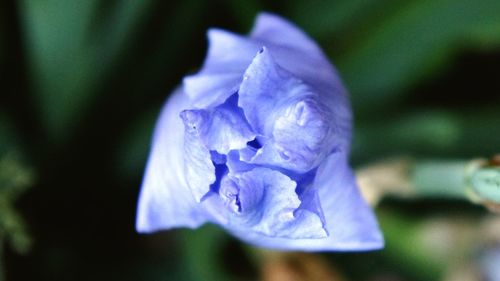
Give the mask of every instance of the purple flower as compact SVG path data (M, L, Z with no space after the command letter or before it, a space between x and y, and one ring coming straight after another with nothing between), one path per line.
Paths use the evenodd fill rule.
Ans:
M209 49L203 67L197 74L184 78L183 85L174 92L165 106L158 121L139 201L137 220L137 231L146 232L179 227L195 228L207 222L218 224L237 237L249 243L263 247L287 250L320 251L335 250L369 250L383 247L383 239L372 211L360 196L353 173L348 164L351 135L351 112L347 95L335 70L317 45L294 25L276 16L264 13L259 15L250 36L246 37L217 29L208 31Z
M488 248L481 256L479 260L480 269L485 281L500 281L500 246L496 245Z

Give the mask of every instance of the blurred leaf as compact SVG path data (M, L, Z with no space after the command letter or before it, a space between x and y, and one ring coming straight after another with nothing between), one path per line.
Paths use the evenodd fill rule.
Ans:
M151 140L153 129L157 115L157 111L151 111L129 126L125 136L122 137L123 141L118 147L116 156L117 160L116 166L119 174L122 175L126 175L129 177L139 177L143 170L146 162Z
M7 117L1 111L0 114L0 158L4 155L9 151L16 150L17 145L19 141L16 137L14 133L14 129L11 123Z
M194 231L192 230L186 230L181 233L184 241L184 256L186 264L190 265L189 273L192 275L189 280L219 281L230 280L232 279L223 271L223 265L221 261L220 255L223 243L227 240L227 236L222 229L213 225L206 225L201 228Z
M241 31L245 33L249 30L253 23L258 12L262 11L263 7L260 1L244 0L225 0L224 2L229 8L237 22Z
M24 253L28 251L31 245L31 241L26 231L26 227L23 220L14 208L14 202L34 183L34 174L32 170L24 165L21 159L24 158L19 144L20 142L14 128L7 117L0 112L0 249L3 243L7 242L11 245L13 249L19 253ZM0 250L0 256L4 254ZM2 273L0 268L0 280ZM3 262L0 257L0 263Z
M324 40L337 36L345 30L353 29L353 26L359 26L361 21L366 21L371 15L376 14L377 7L385 7L386 10L391 7L387 0L338 0L334 1L314 0L306 1L296 0L290 2L288 9L291 18L295 20L298 25L303 28L313 37Z
M93 25L99 2L95 0L81 1L59 1L55 0L39 1L32 1L26 0L21 2L21 17L23 24L32 80L42 119L45 129L49 131L51 136L58 138L68 134L80 112L85 109L91 99L100 78L109 68L114 59L126 43L127 34L131 32L140 17L148 6L151 1L118 1L113 10L110 17L100 26Z
M465 158L482 156L487 157L498 152L498 145L500 141L500 134L496 133L499 127L498 122L499 118L498 109L494 107L489 109L456 111L443 111L431 110L405 115L386 116L388 120L377 120L358 123L355 131L353 147L353 157L355 161L370 160L391 155L407 154L440 157L461 157Z
M147 12L152 8L152 0L143 1L133 0L121 0L117 1L100 2L101 6L105 3L114 2L111 7L101 7L101 9L106 9L108 13L101 15L102 19L99 26L94 26L95 30L93 36L97 48L96 53L103 59L108 59L108 63L111 63L111 59L121 54L123 47L131 43L130 40L133 40L133 36L137 30L137 24L147 18L148 14Z
M0 241L6 239L18 253L24 253L29 249L31 242L26 232L24 222L17 212L14 209L14 202L26 189L32 185L33 179L33 175L32 171L22 165L14 154L9 154L5 155L0 155Z
M382 105L419 80L442 68L444 63L450 59L461 49L468 47L485 47L498 45L500 41L499 27L500 23L500 1L494 0L477 1L469 0L424 0L422 1L408 1L396 11L379 23L374 25L363 31L364 36L360 37L346 54L337 60L337 65L351 92L354 105L358 108L374 109Z
M374 111L385 105L420 80L442 69L448 61L465 48L488 48L500 45L500 1L494 0L477 1L471 0L423 0L401 1L388 0L372 1L356 0L352 1L346 0L328 1L315 0L311 1L293 1L289 12L299 25L321 41L328 54L335 57L334 61L345 81L356 109Z
M137 116L126 129L121 137L115 156L117 170L120 175L131 176L138 176L142 172L146 162L155 123L160 113L162 103L167 102L171 89L165 86L167 80L172 80L176 84L181 83L179 78L189 67L189 60L184 55L184 50L191 50L192 38L202 23L201 19L206 8L204 1L194 0L187 0L178 4L172 16L165 19L166 24L158 36L159 41L154 47L153 52L146 57L142 63L137 79L138 83L131 85L128 89L134 87L137 93L142 96L144 92L162 95L161 101L149 106L146 110L142 108L135 108ZM123 84L130 82L125 80ZM198 39L203 40L203 36Z
M70 124L70 120L77 110L84 106L85 96L89 94L98 73L102 70L87 43L90 20L96 8L97 1L29 1L21 1L22 16L26 37L28 57L32 66L31 71L36 97L40 106L43 123L52 134L59 134Z
M378 212L377 215L386 240L386 243L384 251L397 267L402 269L410 274L410 276L418 277L418 280L438 280L446 268L446 261L437 258L422 245L420 234L420 223L415 221L415 218L409 218L402 215L398 215L393 212Z

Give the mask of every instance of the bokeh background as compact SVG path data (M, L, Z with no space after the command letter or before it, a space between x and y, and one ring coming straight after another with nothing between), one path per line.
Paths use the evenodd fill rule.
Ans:
M163 103L185 74L194 72L201 66L207 45L205 33L210 26L247 34L258 11L275 12L293 21L317 41L337 67L350 93L356 119L352 159L355 167L391 156L406 155L417 158L468 159L500 152L500 1L496 0L295 0L267 1L195 0L173 1L147 0L17 0L0 0L0 280L260 280L290 280L287 274L302 276L302 280L458 280L474 280L466 274L480 271L487 262L500 265L500 251L486 237L493 219L484 208L460 200L438 199L386 199L376 209L388 244L384 250L366 253L280 254L259 251L237 241L216 227L208 226L196 231L176 230L150 235L138 235L134 229L136 202L154 123Z

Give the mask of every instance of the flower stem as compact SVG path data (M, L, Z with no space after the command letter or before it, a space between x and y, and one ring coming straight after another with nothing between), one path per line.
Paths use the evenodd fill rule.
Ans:
M416 195L420 197L463 198L466 196L466 172L467 168L470 164L469 161L419 161L414 163L410 177L412 187Z
M498 155L489 160L484 159L464 160L415 160L407 158L401 158L382 161L361 169L357 173L357 178L364 196L371 205L377 205L382 198L389 195L393 195L401 197L423 197L464 199L476 203L483 204L491 210L496 212L500 211L500 161Z

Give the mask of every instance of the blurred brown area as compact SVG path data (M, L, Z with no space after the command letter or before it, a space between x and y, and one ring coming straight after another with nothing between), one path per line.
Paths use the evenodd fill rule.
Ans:
M261 268L263 281L347 281L334 266L326 261L319 254L301 253L290 253L268 252Z

